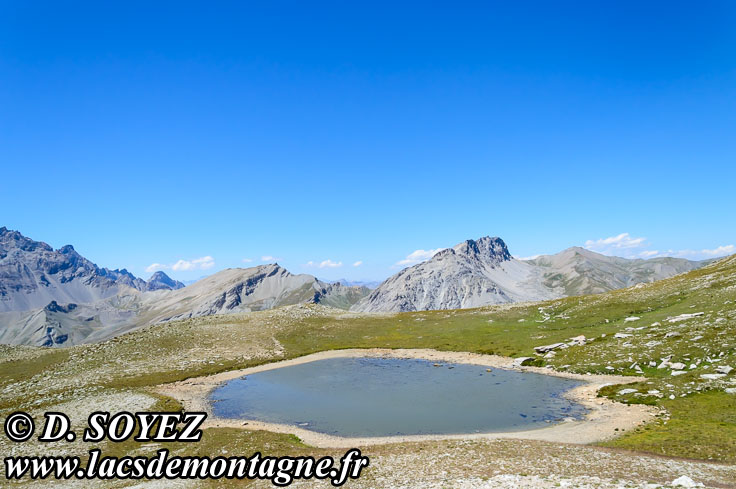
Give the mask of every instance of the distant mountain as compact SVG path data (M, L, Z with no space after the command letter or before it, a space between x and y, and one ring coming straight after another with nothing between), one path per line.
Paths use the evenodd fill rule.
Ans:
M103 340L145 325L177 319L263 310L281 306L308 302L363 312L382 312L466 308L501 303L549 299L572 295L596 293L660 279L700 267L705 263L670 258L635 260L604 256L581 248L571 248L560 253L523 261L513 258L502 239L488 237L466 241L437 253L429 260L401 271L378 286L375 290L343 280L329 283L306 274L293 274L276 263L244 269L226 269L186 286L158 271L146 282L127 271L101 268L80 255L69 245L55 250L45 243L36 241L2 227L0 231L0 343L62 346Z
M145 291L164 290L177 290L185 287L184 283L172 279L163 272L161 271L156 271L150 278L146 284Z
M335 307L347 308L369 293L368 289L357 287L346 287L339 284L330 284L323 282L308 274L295 275L277 264L269 264L245 269L237 268L224 270L209 276L189 286L185 290L171 292L154 298L151 303L150 310L155 316L153 320L159 321L211 315L264 310L280 306L308 302L319 303Z
M572 247L554 255L542 255L526 262L541 267L543 275L543 286L560 291L567 296L601 293L612 290L655 281L692 270L705 265L708 261L691 261L679 258L664 257L647 259L627 259L602 255L580 247Z
M467 308L501 303L542 300L574 295L598 293L646 282L650 282L698 268L706 263L672 258L660 258L648 260L632 260L601 255L581 248L571 248L555 255L541 256L531 260L519 260L511 256L503 240L497 237L484 237L477 240L469 240L435 254L430 260L405 269L388 279L365 298L350 309L361 312L387 312Z
M379 281L370 281L350 280L343 278L335 280L328 280L320 279L324 282L334 284L339 283L345 286L352 286L365 287L369 289L375 289L383 282Z
M437 253L429 260L403 270L388 279L369 295L354 306L352 310L364 312L384 312L468 308L491 304L532 300L543 300L558 297L556 293L541 285L541 274L539 269L532 265L512 258L505 244L499 237L485 237L478 240L468 240Z
M54 301L44 307L29 311L0 313L0 343L62 346L103 340L145 325L166 321L221 314L229 314L256 311L300 303L317 303L338 308L347 309L370 292L367 288L328 284L306 274L294 275L275 263L246 269L225 269L185 288L138 291L130 288L113 296L86 304L71 303L62 305Z
M173 281L161 271L159 275L154 275L154 282L150 284L125 270L112 270L100 267L78 254L70 244L55 250L47 244L27 238L17 231L12 231L3 226L0 230L0 311L21 311L44 307L52 301L60 303L88 303L113 296L127 288L143 291L151 288L177 288L181 284Z
M147 282L124 270L101 268L77 253L71 245L55 250L45 243L32 240L15 231L10 231L3 227L0 231L0 343L63 346L105 339L144 325L162 321L210 315L254 311L303 302L312 302L347 309L370 292L369 288L322 282L310 275L293 275L276 263L245 269L228 269L209 276L187 287L181 282L173 280L161 271L155 272Z

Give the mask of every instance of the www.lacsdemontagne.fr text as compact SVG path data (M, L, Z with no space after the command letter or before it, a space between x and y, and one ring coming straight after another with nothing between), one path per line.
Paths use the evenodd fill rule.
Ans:
M277 486L285 486L298 479L328 479L335 486L341 486L349 479L359 478L362 469L370 464L368 458L362 456L358 449L351 449L337 462L329 456L318 459L311 457L263 457L259 452L247 457L189 457L171 456L168 449L158 450L156 457L104 457L99 449L89 450L89 458L85 465L78 456L8 457L4 458L6 479L20 479L26 477L33 479L57 479L61 480L76 479L119 480L162 479L260 479L269 480Z
M12 456L4 458L5 479L32 479L81 480L202 479L266 479L278 486L286 486L299 479L327 479L335 486L341 486L349 479L358 479L363 468L370 464L357 448L350 449L336 462L330 455L317 459L311 456L283 457L264 456L259 452L249 456L172 456L167 448L158 450L155 456L103 456L102 451L97 448L88 451L86 463L78 456ZM121 412L113 414L97 410L88 416L88 426L84 431L82 438L84 442L97 443L107 440L121 442L131 438L139 442L175 442L196 443L202 439L201 426L208 414L202 412ZM69 417L62 412L46 412L42 432L36 439L43 443L66 441L71 442L76 439ZM6 416L3 425L4 434L12 441L22 444L34 436L35 420L27 413L18 411Z

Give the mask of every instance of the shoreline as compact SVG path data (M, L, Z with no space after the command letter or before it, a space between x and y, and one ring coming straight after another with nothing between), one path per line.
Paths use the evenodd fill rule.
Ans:
M649 421L658 410L650 406L640 405L629 405L597 397L598 390L606 384L623 384L642 381L644 377L629 377L610 375L588 375L554 371L550 369L538 367L518 367L513 365L514 358L463 352L444 352L428 349L384 349L374 348L324 351L288 360L283 360L248 368L220 373L157 386L153 391L173 398L180 402L186 411L204 411L209 415L202 428L226 427L250 430L262 430L297 435L304 443L320 448L348 448L383 444L443 440L512 439L588 444L608 440L627 430ZM340 437L307 430L293 425L269 423L244 419L228 419L214 416L208 397L215 388L230 380L259 372L326 359L347 357L396 358L421 359L438 362L459 363L536 373L584 381L585 383L566 392L565 397L582 405L588 410L584 420L563 422L540 428L519 431L461 434L427 435L405 435L378 437Z

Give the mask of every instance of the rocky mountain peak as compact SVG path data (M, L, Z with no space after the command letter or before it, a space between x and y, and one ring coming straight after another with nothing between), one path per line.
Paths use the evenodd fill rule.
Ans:
M23 236L20 232L12 230L8 230L5 226L0 229L0 253L7 252L13 249L18 249L24 251L33 251L37 250L48 251L54 251L48 244L42 242L38 242Z
M150 278L146 285L146 291L159 290L177 290L186 286L183 283L175 280L170 277L162 271L156 271Z
M511 256L504 241L498 237L492 237L486 236L477 240L469 239L451 248L459 255L464 255L476 259L498 263L505 261L510 260Z
M55 250L48 244L25 237L19 232L3 227L0 233L0 311L23 311L44 307L54 301L58 303L88 303L113 296L127 287L140 291L183 288L184 284L173 280L163 274L151 286L125 269L115 269L101 268L78 253L71 244ZM51 304L51 309L57 308Z

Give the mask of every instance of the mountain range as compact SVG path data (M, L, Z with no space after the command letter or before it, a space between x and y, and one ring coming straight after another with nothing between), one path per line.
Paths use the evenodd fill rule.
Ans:
M113 296L125 288L129 288L140 291L173 290L185 287L181 282L175 281L162 272L157 272L146 282L125 270L101 268L77 253L70 244L55 250L47 244L29 239L18 232L2 227L0 231L0 312L27 310L45 306L52 301L67 303L87 303Z
M543 300L566 296L598 293L661 279L700 267L706 263L673 258L634 260L605 256L580 248L571 248L554 255L541 256L531 260L520 260L512 257L502 239L494 236L465 241L435 254L430 260L402 270L373 289L363 285L351 285L345 280L330 283L306 274L293 274L276 263L248 268L226 269L186 286L158 271L147 282L124 270L101 268L77 253L71 245L56 249L3 227L0 231L0 343L63 346L103 340L145 325L179 319L264 310L286 305L309 302L363 313L468 308L500 303Z
M389 312L469 308L502 303L545 300L576 295L595 294L661 279L701 267L706 263L677 258L627 259L602 255L579 247L570 248L554 255L543 255L531 260L516 259L509 252L503 240L497 237L484 237L477 240L468 240L438 252L429 260L405 269L385 281L366 297L352 307L355 312Z

